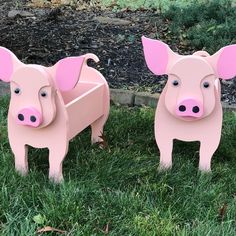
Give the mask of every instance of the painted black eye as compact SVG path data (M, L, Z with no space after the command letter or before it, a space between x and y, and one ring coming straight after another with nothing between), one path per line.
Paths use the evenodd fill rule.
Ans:
M178 86L179 84L180 83L176 80L175 80L171 83L175 86Z
M14 91L15 94L20 94L20 90L21 92L20 88L16 88Z
M47 93L43 91L42 93L41 91L41 96L43 97L47 97Z
M210 86L209 82L204 82L203 85L204 88L208 88Z

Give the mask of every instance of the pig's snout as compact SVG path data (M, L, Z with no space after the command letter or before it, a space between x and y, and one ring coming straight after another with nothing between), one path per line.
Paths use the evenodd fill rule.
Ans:
M34 127L39 127L42 122L42 116L40 112L37 109L33 108L25 108L21 110L20 110L17 115L17 123L21 125L24 125Z
M193 117L200 118L203 114L203 105L199 102L194 99L188 99L184 100L177 105L176 111L176 115L182 117Z

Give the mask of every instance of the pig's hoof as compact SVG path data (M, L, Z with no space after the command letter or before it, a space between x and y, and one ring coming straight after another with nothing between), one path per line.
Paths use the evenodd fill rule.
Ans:
M172 166L173 165L168 165L160 164L158 168L158 171L159 173L164 172L171 170Z
M24 168L20 167L16 167L16 172L23 176L26 176L28 174L28 170Z
M205 174L210 173L211 173L211 168L209 168L199 167L199 171L202 173L207 173Z
M91 142L93 144L94 144L100 143L104 140L99 137L92 137Z
M63 183L64 179L63 180L63 176L49 176L49 178L52 183L59 184Z

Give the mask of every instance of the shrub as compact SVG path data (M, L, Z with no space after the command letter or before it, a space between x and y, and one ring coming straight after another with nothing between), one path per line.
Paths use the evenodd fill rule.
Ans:
M216 51L223 46L231 43L235 43L236 41L235 37L236 33L236 26L235 22L236 8L232 6L232 2L228 0L221 1L217 0L215 1L209 1L205 3L196 3L184 8L174 5L169 8L166 12L162 14L163 18L167 20L171 21L170 29L172 36L182 38L181 34L185 34L185 38L188 40L188 44L198 50L205 49L211 53Z

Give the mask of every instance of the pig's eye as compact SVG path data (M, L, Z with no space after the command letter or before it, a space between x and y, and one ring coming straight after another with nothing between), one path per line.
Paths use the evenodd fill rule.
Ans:
M176 80L175 80L172 82L173 86L178 86L179 84L180 83Z
M41 93L41 97L47 97L47 93L44 91L42 92Z
M203 85L204 88L208 88L210 86L209 82L204 82Z
M20 88L16 88L14 91L15 94L20 94L21 91Z

